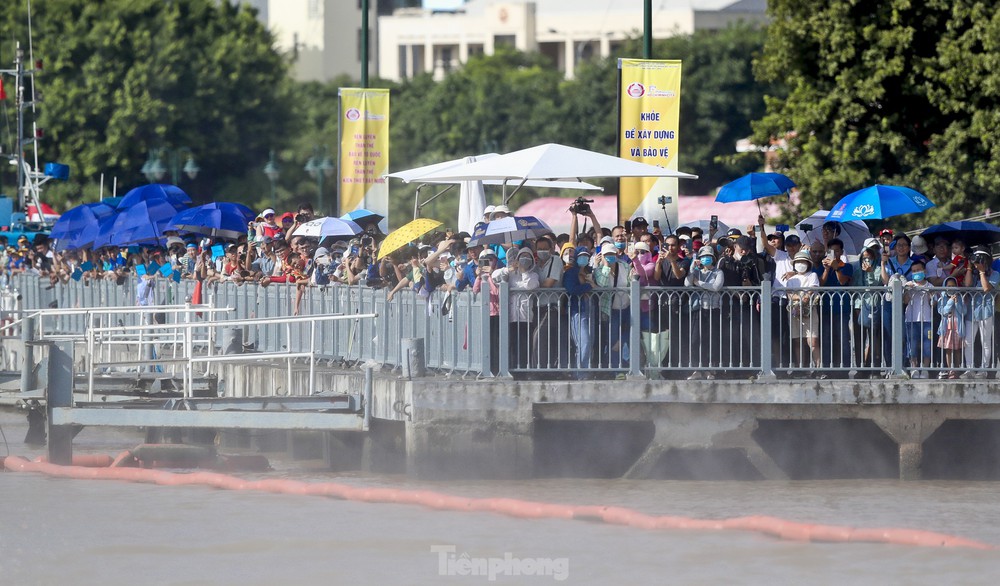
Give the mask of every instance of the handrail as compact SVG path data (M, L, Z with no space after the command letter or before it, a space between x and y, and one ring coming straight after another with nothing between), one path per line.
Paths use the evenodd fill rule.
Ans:
M226 361L238 362L277 358L287 360L286 392L291 395L292 369L293 360L297 358L309 358L309 394L312 394L315 384L316 338L315 332L316 324L320 322L374 318L378 317L377 313L365 314L331 314L325 315L291 316L278 320L271 318L260 318L237 320L188 321L171 324L151 324L131 326L99 327L88 327L85 334L88 347L88 400L93 401L95 368L117 365L135 365L136 361L96 363L94 357L95 335L105 332L137 331L142 332L166 330L183 330L183 350L181 358L144 360L140 364L182 364L184 371L184 396L190 398L193 394L193 364L200 362L208 364ZM285 324L287 339L291 339L290 324L307 322L311 324L309 352L292 352L290 345L286 352L261 353L195 357L193 353L193 340L192 331L196 328L205 328Z

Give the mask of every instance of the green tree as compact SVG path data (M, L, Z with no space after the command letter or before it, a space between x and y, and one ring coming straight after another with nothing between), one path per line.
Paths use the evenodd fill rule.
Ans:
M908 185L926 194L940 206L925 214L892 218L892 223L909 226L982 213L984 207L997 207L1000 194L1000 1L966 1L962 2L891 0L879 3L861 3L849 0L770 0L768 9L772 19L763 55L756 64L756 74L764 81L784 81L790 89L786 99L768 99L767 114L754 125L758 143L787 136L789 145L779 158L801 189L804 211L830 206L847 193L875 183Z
M244 191L250 184L267 183L258 171L272 145L285 145L293 108L287 97L287 63L273 48L274 40L248 8L210 0L53 0L35 4L32 21L35 57L45 59L45 70L36 82L44 97L37 122L46 129L46 138L39 144L41 159L61 161L72 166L72 182L61 188L50 188L47 199L60 191L78 200L85 185L93 187L101 173L118 178L119 185L126 188L145 182L139 171L151 149L191 147L202 170L196 182L182 184L198 199L245 199ZM21 2L1 6L3 29L26 43L26 16Z

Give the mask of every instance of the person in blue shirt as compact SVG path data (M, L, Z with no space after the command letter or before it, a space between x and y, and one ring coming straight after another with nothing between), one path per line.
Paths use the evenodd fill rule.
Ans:
M890 285L892 279L901 279L905 281L912 281L911 239L902 233L895 236L892 241L892 248L884 247L882 251L881 264L882 281L884 285ZM891 299L882 304L883 316L883 354L886 364L891 364L892 330L892 308L895 301ZM906 347L903 352L907 352Z
M575 358L576 378L582 379L588 376L584 369L590 369L593 350L594 304L590 292L594 287L593 272L590 266L591 252L589 248L581 246L574 249L572 244L567 243L562 250L563 261L569 260L563 274L563 286L566 290L568 298L568 308L570 319L570 335L575 348Z
M851 312L851 301L849 292L825 291L821 309L821 344L824 366L837 368L849 366L849 323ZM815 271L823 288L836 288L850 286L853 276L853 266L845 262L843 240L833 237L827 244L826 251L821 257Z

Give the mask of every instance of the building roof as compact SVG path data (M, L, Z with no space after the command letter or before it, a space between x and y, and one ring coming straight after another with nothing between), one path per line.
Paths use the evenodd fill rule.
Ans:
M654 15L660 11L689 9L700 11L766 12L767 0L658 0L652 6ZM539 13L605 11L610 12L637 11L641 20L641 9L632 4L623 3L618 0L510 0L511 5L534 1ZM467 14L483 14L488 5L496 4L499 0L469 0L463 8Z

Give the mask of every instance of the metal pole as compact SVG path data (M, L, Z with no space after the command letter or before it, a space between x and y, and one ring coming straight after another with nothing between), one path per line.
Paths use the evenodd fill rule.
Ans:
M510 293L509 282L505 280L498 283L499 293L499 317L498 322L499 334L498 339L499 341L498 348L492 349L499 352L498 360L499 370L498 376L501 378L511 378L509 370L509 361L511 344L518 342L510 340L510 331L509 326L510 322L509 307ZM490 339L486 338L487 346Z
M644 24L643 47L643 59L652 59L652 0L644 0Z
M904 377L904 358L903 354L904 348L904 314L903 291L902 279L893 279L891 288L892 290L892 336L891 340L892 352L892 377L896 378L900 378Z
M23 318L22 325L22 339L23 349L22 353L23 357L21 377L21 391L26 392L34 389L36 382L34 370L34 356L33 347L35 340L35 316L28 315Z
M369 76L369 0L361 0L361 81L361 88L368 88Z
M363 403L363 431L369 431L372 413L373 381L373 370L370 366L365 368L364 390Z
M771 300L772 292L772 284L769 273L762 281L760 302L761 312L761 370L758 380L763 381L772 381L776 379L773 369L772 342L774 338L772 330L773 329Z

